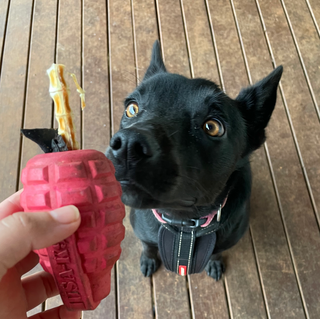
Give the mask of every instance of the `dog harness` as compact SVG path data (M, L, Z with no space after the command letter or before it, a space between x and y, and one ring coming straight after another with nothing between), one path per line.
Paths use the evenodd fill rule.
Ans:
M221 211L225 204L227 199L227 197L219 208L208 215L199 219L182 220L178 219L171 219L164 214L159 214L156 209L152 209L154 216L161 224L158 234L158 244L160 255L165 267L169 270L184 276L190 274L202 272L209 260L215 247L217 237L216 232L220 227ZM218 223L211 223L216 214Z

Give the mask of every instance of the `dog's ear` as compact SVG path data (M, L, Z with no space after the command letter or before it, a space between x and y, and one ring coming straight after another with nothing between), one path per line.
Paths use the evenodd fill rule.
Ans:
M160 44L158 40L156 40L153 46L152 53L151 61L149 66L144 77L144 80L149 78L154 75L154 74L163 72L167 72L162 58L161 53Z
M283 71L283 67L279 66L266 77L254 85L242 90L236 99L240 103L239 106L244 118L246 122L246 126L248 139L248 145L245 154L247 154L259 148L264 142L266 138L265 134L265 130L275 106L277 95L277 88Z

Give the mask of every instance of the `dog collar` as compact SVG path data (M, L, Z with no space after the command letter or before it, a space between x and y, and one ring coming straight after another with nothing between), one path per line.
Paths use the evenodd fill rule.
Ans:
M202 227L206 227L212 222L213 218L217 215L217 221L220 222L221 217L222 209L225 205L227 200L227 196L224 201L220 206L218 210L216 210L212 211L209 215L204 216L199 219L193 219L185 220L174 218L170 218L164 214L160 214L156 209L152 209L153 214L160 223L164 224L168 223L169 225L181 227L195 228Z

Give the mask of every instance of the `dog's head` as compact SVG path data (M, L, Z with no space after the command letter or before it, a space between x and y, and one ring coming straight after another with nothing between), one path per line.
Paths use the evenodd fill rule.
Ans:
M265 130L276 103L277 88L282 72L282 67L278 67L267 77L253 86L243 89L235 100L231 99L213 82L202 79L189 79L179 75L168 73L162 60L158 41L153 48L151 63L141 84L125 99L125 109L119 130L112 138L106 156L113 161L116 171L116 178L121 184L123 191L122 201L127 205L136 208L164 208L172 214L189 218L208 214L207 210L202 208L214 205L226 186L229 178L250 153L261 146L265 139Z

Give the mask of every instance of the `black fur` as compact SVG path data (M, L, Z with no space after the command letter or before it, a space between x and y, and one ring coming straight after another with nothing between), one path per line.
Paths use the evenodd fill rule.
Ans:
M219 280L224 269L221 259L220 253L236 244L248 228L249 218L249 202L251 187L251 173L249 159L250 153L261 146L265 139L265 129L275 106L278 84L283 70L281 66L260 82L241 91L238 97L234 100L221 91L217 85L205 79L189 79L179 75L167 72L162 59L158 41L153 46L152 60L143 81L125 101L125 108L134 101L139 107L139 113L131 119L124 114L119 131L112 137L106 156L113 161L116 171L116 178L120 181L123 191L122 201L132 208L130 218L134 231L143 244L143 250L140 261L143 274L150 277L160 265L157 253L157 237L160 224L153 215L150 209L155 207L160 212L183 219L197 218L208 215L212 210L217 209L228 194L228 200L222 211L221 226L217 233L217 241L214 253L206 268L208 275ZM203 130L204 123L212 119L220 121L226 130L222 137L212 137Z

